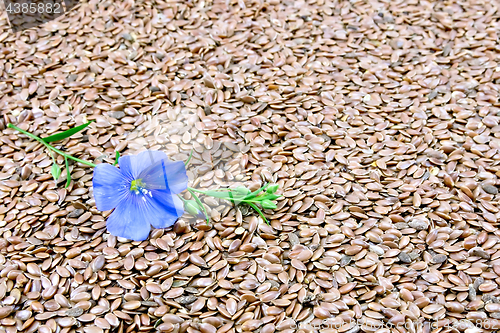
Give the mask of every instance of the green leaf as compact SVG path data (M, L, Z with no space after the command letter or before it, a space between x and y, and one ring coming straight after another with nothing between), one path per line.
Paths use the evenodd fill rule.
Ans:
M71 136L84 129L88 126L94 121L92 120L87 123L70 129L61 133L58 133L42 139L45 143L52 142L62 140Z
M61 170L59 166L55 163L54 162L51 168L51 173L55 180L57 181L59 178L61 174Z
M120 159L120 155L119 151L116 151L115 158L115 162L114 160L113 166L116 166L118 163L119 157Z
M263 209L273 209L277 208L277 205L271 201L269 200L264 200L260 203Z
M65 160L65 166L67 175L67 179L65 187L66 188L70 185L71 181L71 177L69 168L68 159L65 157L64 156Z

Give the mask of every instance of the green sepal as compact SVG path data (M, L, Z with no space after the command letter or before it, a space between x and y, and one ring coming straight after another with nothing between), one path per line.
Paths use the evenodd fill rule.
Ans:
M54 178L54 180L58 180L61 174L61 168L54 162L52 165L51 169L51 173Z

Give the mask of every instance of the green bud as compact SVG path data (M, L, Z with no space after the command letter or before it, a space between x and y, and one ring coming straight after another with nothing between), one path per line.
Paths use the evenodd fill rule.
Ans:
M244 186L238 186L232 191L236 194L241 196L245 196L252 192Z
M279 186L278 184L273 184L275 185L271 185L267 188L266 192L270 194L273 194L278 190Z
M190 214L195 217L198 217L203 216L203 215L197 202L193 200L188 200L184 201L184 209Z
M281 195L271 194L267 193L263 196L262 196L264 200L273 200L277 199L281 197Z
M277 205L271 201L269 200L263 200L261 203L262 208L265 209L276 209L277 207Z

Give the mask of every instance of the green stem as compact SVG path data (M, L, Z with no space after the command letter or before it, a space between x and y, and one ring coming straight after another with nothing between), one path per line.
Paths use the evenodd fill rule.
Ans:
M234 198L230 189L228 194L229 194L227 198L217 197L216 198L222 199L230 201L234 203L236 201L238 202L253 203L257 201L252 200L238 199L240 198L235 197ZM207 195L205 191L198 190L194 188L188 187L188 191L190 191L197 192L208 196L215 197L212 195L208 194Z
M56 159L55 161L54 155L51 151L50 154L54 164L57 164Z
M251 200L256 197L258 193L262 192L270 184L267 184L263 186L263 187L244 198L250 197L250 200L241 199L235 198L233 197L233 193L228 189L229 193L227 198L221 198L217 197L220 199L224 199L234 203L235 203L236 200L238 203L242 202L246 203L256 211L257 211L259 215L263 218L266 223L269 224L269 222L262 212L254 203L259 201ZM210 196L210 194L206 194L206 193L207 192L189 187L188 186L188 191L196 198L195 194L194 193L196 192ZM225 189L221 189L221 191L223 190Z
M10 123L6 126L9 128L15 129L16 130L41 143L49 149L67 158L71 159L75 161L92 167L96 167L96 164L86 161L80 159L72 156L52 146L44 141L40 138L28 132L23 130L16 126Z
M187 161L184 163L186 167L187 167L191 160L193 153L193 149L191 149L191 151Z
M259 213L259 215L263 218L265 222L269 225L269 222L260 209L253 203L249 203L250 206Z
M191 194L195 200L202 209L205 215L207 222L207 226L209 223L209 217L207 212L204 206L201 201L197 196L192 190L189 186L187 189Z
M69 167L68 160L65 156L65 165L67 176L67 178L65 188L66 188L70 185L71 179L71 177Z
M206 194L206 191L199 190L194 188L188 187L188 189L191 193L191 191L197 192L202 194Z
M210 190L213 191L230 192L233 191L232 189L228 188L222 188L220 189ZM205 194L206 191L199 190L194 188L192 188L193 191L198 192L204 194Z
M185 203L187 202L187 200L183 198L180 194L177 194L178 198L182 200L180 201L184 201L182 202Z
M269 183L266 183L265 185L258 190L250 194L245 198L250 199L251 199L255 197L261 192L265 190L269 185Z

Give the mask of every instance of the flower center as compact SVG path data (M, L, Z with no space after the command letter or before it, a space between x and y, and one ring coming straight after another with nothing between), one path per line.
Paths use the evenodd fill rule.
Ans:
M137 195L145 186L145 185L142 180L143 179L135 179L137 180L132 180L130 187L130 191L136 192Z
M139 179L135 180L132 180L130 187L130 191L135 193L137 195L142 194L142 198L145 202L146 200L145 196L149 195L149 197L152 197L152 192L148 190L145 188L146 184L141 180L143 179Z

